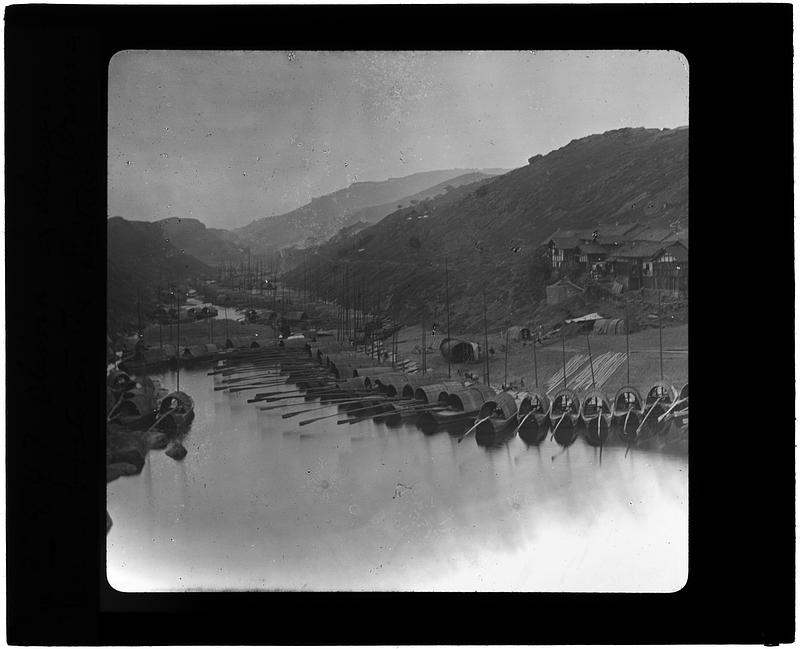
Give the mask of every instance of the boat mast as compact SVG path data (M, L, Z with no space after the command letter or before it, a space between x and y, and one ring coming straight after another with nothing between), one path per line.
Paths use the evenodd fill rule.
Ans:
M595 377L593 367L593 363L591 349L590 345L589 334L587 333L586 335L588 352L589 354L590 367L592 379L592 387L595 388L596 386L595 381Z
M176 368L176 391L180 391L180 362L181 350L180 327L181 314L180 313L180 288L176 293L178 318L177 327L177 343Z
M485 382L488 387L490 384L490 365L489 361L488 338L488 334L486 316L486 305L485 286L482 291L483 295L484 336L485 348L484 346L485 362Z
M426 351L425 320L423 316L422 323L421 331L422 343L422 374L425 375L426 373Z
M626 326L626 348L627 370L627 384L630 385L630 363L629 340L629 312L626 307L626 320L625 318Z
M563 330L563 325L562 327L562 362L563 372L564 388L567 388L566 365L565 360L565 340Z
M658 310L659 332L659 352L660 374L660 379L663 383L664 378L663 371L663 361L662 338L662 325L661 302L661 294L659 290L658 297Z
M533 351L534 365L535 383L535 387L538 388L538 370L536 350L536 341L534 338L533 343Z
M447 354L448 370L448 378L451 378L451 370L450 347L451 344L450 339L450 316L449 293L449 280L447 262L447 258L446 256L444 261L445 265L445 272L446 294L447 323L448 352Z
M507 327L506 331L505 350L505 357L504 380L504 388L508 385L507 377L508 373L508 366L509 344L509 333Z

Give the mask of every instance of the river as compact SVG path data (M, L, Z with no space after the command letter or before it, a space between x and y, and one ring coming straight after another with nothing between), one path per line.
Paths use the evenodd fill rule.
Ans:
M284 420L280 414L293 408L263 411L246 401L256 390L232 394L215 390L206 368L181 371L180 386L195 399L196 418L184 442L189 454L179 463L159 451L151 451L141 474L116 480L107 486L107 506L114 523L107 537L107 576L112 587L124 592L278 589L301 590L541 591L672 592L684 586L688 569L688 458L635 449L625 455L625 447L615 443L599 451L579 439L565 452L548 438L539 447L526 445L517 435L497 448L482 448L471 435L460 444L447 431L425 436L414 424L393 427L371 422L337 425L338 416L300 427L298 420L337 412L336 407ZM175 387L175 372L156 375L167 388ZM317 404L297 398L298 410Z

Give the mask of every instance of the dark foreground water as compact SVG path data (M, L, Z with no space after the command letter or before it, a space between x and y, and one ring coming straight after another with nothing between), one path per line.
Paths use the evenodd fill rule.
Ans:
M336 426L337 417L300 427L298 420L335 412L337 407L284 420L279 414L290 410L261 411L245 401L256 391L235 393L213 392L213 380L204 369L181 371L181 388L194 397L197 416L184 442L189 454L179 463L159 451L151 451L141 475L120 478L108 485L107 498L113 525L107 537L108 582L120 591L292 589L327 590L675 591L685 584L688 563L687 458L633 449L626 458L624 445L605 447L602 456L580 438L567 452L550 459L562 449L548 439L538 447L528 447L517 435L499 448L480 447L472 435L460 444L445 431L427 437L412 424L393 428L371 422ZM175 386L175 373L159 376L167 388ZM301 408L316 405L297 398Z

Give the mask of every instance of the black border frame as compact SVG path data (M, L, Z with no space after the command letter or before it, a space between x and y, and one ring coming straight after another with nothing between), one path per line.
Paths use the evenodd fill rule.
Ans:
M153 6L17 5L6 8L6 263L7 345L6 493L7 497L7 639L10 644L62 645L405 644L779 643L794 640L794 443L789 433L792 410L764 410L755 399L762 375L783 389L792 382L782 336L790 336L794 318L776 308L789 301L781 282L793 272L789 247L792 206L792 6L788 4L673 5L481 5ZM690 452L690 578L684 590L666 595L597 594L211 593L132 595L110 592L104 578L105 488L101 467L104 393L95 368L104 366L106 119L107 61L122 49L670 49L682 52L690 64L690 203L694 215L692 280L694 294L690 362L694 393L708 395ZM774 340L783 372L751 365L769 354ZM740 391L723 410L730 378ZM731 419L730 411L740 400L746 416ZM752 316L750 306L767 307Z

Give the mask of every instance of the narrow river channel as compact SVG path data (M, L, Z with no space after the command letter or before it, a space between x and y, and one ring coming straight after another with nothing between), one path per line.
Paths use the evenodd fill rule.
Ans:
M337 416L300 427L299 419L336 413L336 407L284 420L280 415L292 408L263 411L246 401L257 391L214 392L214 381L204 369L181 369L180 387L195 399L196 418L184 442L189 454L179 463L159 451L151 451L141 474L116 480L107 486L108 510L114 523L107 537L107 573L110 584L120 591L230 590L275 589L306 590L592 591L663 592L678 590L685 584L688 562L688 458L635 449L625 456L625 446L618 442L598 451L579 438L565 453L549 437L537 448L515 436L495 449L482 447L472 435L459 444L447 431L425 436L413 423L392 427L370 421L337 425ZM156 375L168 389L175 387L175 373ZM317 404L297 398L298 410Z

